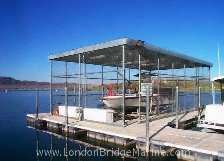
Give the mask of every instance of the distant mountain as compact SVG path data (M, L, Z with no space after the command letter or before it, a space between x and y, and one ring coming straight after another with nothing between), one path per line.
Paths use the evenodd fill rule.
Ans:
M50 85L50 83L48 82L29 81L25 80L18 80L11 77L6 77L0 76L0 89L32 89L37 89L35 88L44 89L49 89ZM52 86L53 89L60 89L65 87L65 83L61 82L62 83L53 83ZM68 88L69 90L73 90L76 85L76 87L79 86L75 83L68 83Z
M17 84L26 85L38 85L36 84L41 85L39 84L44 85L49 84L48 82L44 82L30 81L24 80L24 81L13 79L15 78L9 77L0 77L0 85L19 85Z
M44 89L49 88L49 82L43 82L31 81L23 80L23 81L15 79L11 77L2 77L1 75L0 80L0 89L31 89L35 88L39 87L37 88L42 88Z

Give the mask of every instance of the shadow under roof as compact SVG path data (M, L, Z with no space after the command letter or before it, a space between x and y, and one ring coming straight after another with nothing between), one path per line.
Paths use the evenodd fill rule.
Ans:
M185 63L186 68L203 67L212 67L212 63L211 63L195 58L179 53L162 48L153 45L147 44L143 41L139 40L135 40L127 38L119 39L98 44L80 48L59 53L55 54L49 56L49 60L59 61L74 62L79 63L79 55L80 53L82 60L84 56L84 62L87 64L102 65L106 66L121 67L122 63L122 46L126 47L125 48L125 67L127 68L138 69L139 63L139 53L141 56L141 69L146 70L157 70L158 59L159 59L160 69L172 69L172 63L174 63L174 68L176 69L183 68Z

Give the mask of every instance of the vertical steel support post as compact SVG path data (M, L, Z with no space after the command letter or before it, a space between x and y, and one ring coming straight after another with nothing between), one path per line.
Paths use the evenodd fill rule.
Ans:
M118 93L118 89L119 89L118 85L119 81L118 82L119 76L118 74L119 70L118 72L118 67L116 68L117 70L117 74L116 72L117 76L117 95Z
M139 88L138 93L139 99L138 103L139 107L138 109L139 119L139 123L141 123L141 56L139 53Z
M65 87L67 87L67 62L65 62Z
M125 127L125 95L126 91L125 86L125 47L123 44L122 49L122 126Z
M149 115L150 101L150 88L148 85L146 88L146 152L148 155L149 151Z
M210 75L211 75L210 71L210 67L208 67L208 71L209 77L208 75L209 79L208 77L209 82L211 82L210 85L212 86L211 93L210 91L212 98L212 104L214 104L213 95L213 90L214 86L213 88L214 85L212 81L211 80Z
M49 112L51 116L52 113L52 75L53 77L52 68L52 61L50 61L50 100L49 105L50 105L49 109L50 111Z
M176 90L176 120L175 118L176 122L176 127L178 130L179 124L178 116L179 110L179 88L177 85Z
M74 96L73 103L74 106L77 106L77 93L76 89L77 91L76 84L73 89ZM74 83L76 80L75 76L76 74L75 72L74 74ZM74 64L75 70L76 68L76 63L74 61L75 66Z
M196 108L196 81L194 79L194 111ZM194 69L195 75L194 76L196 80L196 67L194 67Z
M65 128L67 132L68 130L68 90L66 86L65 88Z
M84 75L85 79L84 90L84 96L85 94L84 99L84 106L86 109L87 103L87 97L86 99L87 95L87 84L86 71L86 67L85 58L83 54L83 60L84 58L83 62L84 60Z
M79 54L79 121L81 121L81 54Z
M201 106L201 87L199 86L198 98L199 96L198 100L199 98L198 104L198 108L202 107Z
M174 84L174 73L175 75L174 70L174 62L172 62L172 95L173 105L172 109L173 107L172 111L174 112L174 105L175 107L174 102L174 98L175 92L174 87L175 89Z
M200 69L198 66L197 71L197 103L199 106L199 95L200 81Z
M68 85L67 80L67 62L65 62L65 128L67 132L68 130L68 86L67 83Z
M194 86L195 90L194 88L195 93L194 94L194 110L196 110L196 106L198 106L198 101L199 101L198 97L199 83L199 72L198 67L195 67L195 85Z
M199 99L198 104L198 119L200 122L201 116L201 111L200 113L201 103L201 87L199 85L198 97L198 101Z
M39 90L40 89L36 88L36 118L40 117L39 116Z
M102 92L101 90L102 94L102 98L104 95L104 79L103 81L104 73L104 66L102 64L101 73L102 71L101 76L101 88Z
M159 111L160 97L160 60L158 57L157 64L158 75L157 78L157 108L155 112L156 112L156 115Z

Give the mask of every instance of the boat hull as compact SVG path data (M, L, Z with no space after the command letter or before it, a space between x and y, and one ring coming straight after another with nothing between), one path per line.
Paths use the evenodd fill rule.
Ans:
M120 95L118 96L107 96L103 97L102 102L109 108L116 109L120 109L122 104L122 96ZM135 108L139 107L139 99L137 95L128 95L130 96L125 96L125 108ZM167 97L160 97L159 101L159 105L165 105L172 104L173 101ZM145 107L146 105L146 97L141 97L140 107ZM157 97L154 97L152 101L151 100L152 106L153 106L157 105L158 101L157 102Z

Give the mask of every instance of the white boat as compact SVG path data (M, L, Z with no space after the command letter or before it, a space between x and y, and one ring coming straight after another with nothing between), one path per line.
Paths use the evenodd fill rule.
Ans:
M153 94L150 100L151 107L158 105L161 106L169 105L173 103L171 93L172 95L172 89L170 88L160 88L159 91L159 98L157 94L158 93L157 89L153 89L152 94L153 92ZM110 84L108 87L108 95L103 97L101 100L108 108L116 109L120 109L122 104L122 100L123 96L118 94L116 95L114 94L113 89L113 84ZM150 83L141 83L141 95L140 106L142 107L146 107L146 84L148 85L150 84L152 85L151 81L152 83L151 77L155 75L154 73L148 72L149 73L143 72L145 73L141 73L142 79L142 80L147 81ZM129 94L125 94L125 108L127 109L131 109L139 107L139 95L137 94L131 94L130 89L129 90ZM139 74L135 75L133 76L139 77Z
M114 96L105 96L100 100L109 108L115 109L119 109L121 108L122 100L122 95L116 95ZM125 97L125 104L126 108L135 108L139 107L139 98L138 94L126 94ZM168 96L164 97L165 96L160 96L159 99L159 105L167 105L172 104L173 101ZM157 104L157 94L153 94L152 101L151 99L152 106L158 105ZM140 105L143 107L147 106L146 105L146 97L142 95Z
M122 95L117 95L113 96L106 96L101 99L102 101L107 107L115 109L119 109L121 107L122 99ZM125 97L125 105L128 107L138 106L138 96L135 94L126 94Z

